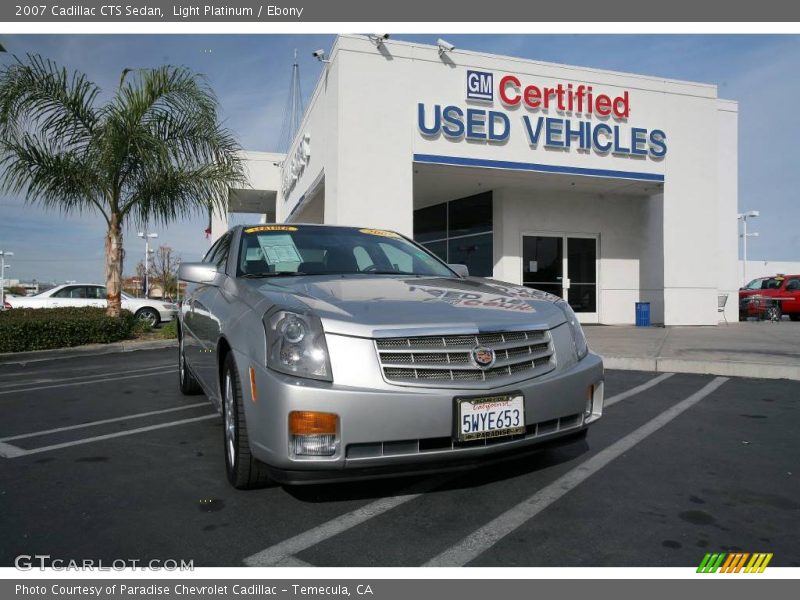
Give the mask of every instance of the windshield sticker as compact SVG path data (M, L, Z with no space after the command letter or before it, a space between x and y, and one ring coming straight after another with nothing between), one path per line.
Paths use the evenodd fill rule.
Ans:
M264 258L268 264L273 265L281 263L301 263L302 259L291 236L287 234L281 234L272 236L259 236L258 239Z
M299 229L296 227L285 225L264 225L262 226L258 226L245 229L245 233L269 232L272 231L288 231L293 232Z
M403 237L394 232L385 230L371 229L360 229L359 232L363 234L385 237L390 238L400 238Z

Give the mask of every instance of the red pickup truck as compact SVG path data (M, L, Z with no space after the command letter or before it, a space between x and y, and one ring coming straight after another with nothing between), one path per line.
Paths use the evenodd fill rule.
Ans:
M740 320L753 316L774 320L780 320L782 315L786 314L794 321L800 321L800 275L778 275L758 278L751 281L739 291Z

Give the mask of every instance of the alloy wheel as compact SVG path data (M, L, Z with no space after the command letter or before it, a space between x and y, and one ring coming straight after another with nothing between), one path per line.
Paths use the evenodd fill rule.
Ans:
M230 372L225 374L224 410L225 416L224 420L226 453L229 465L233 467L235 463L236 424L234 410L235 397L234 397L232 380Z

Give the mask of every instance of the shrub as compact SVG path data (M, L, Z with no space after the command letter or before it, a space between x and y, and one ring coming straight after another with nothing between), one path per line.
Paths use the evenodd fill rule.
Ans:
M53 308L51 309L16 309L0 312L0 352L15 352L61 348L93 343L111 343L131 337L136 320L130 311L123 311L119 319L106 316L104 308Z
M177 318L172 320L163 325L160 331L161 336L166 339L177 339Z
M149 322L137 319L134 325L133 329L133 333L138 335L141 334L150 333L153 328Z

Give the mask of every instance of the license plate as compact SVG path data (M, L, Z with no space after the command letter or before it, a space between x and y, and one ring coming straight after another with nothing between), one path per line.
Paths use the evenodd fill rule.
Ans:
M519 434L525 432L524 399L522 395L502 396L479 398L463 399L457 399L457 437L459 441L465 441Z

